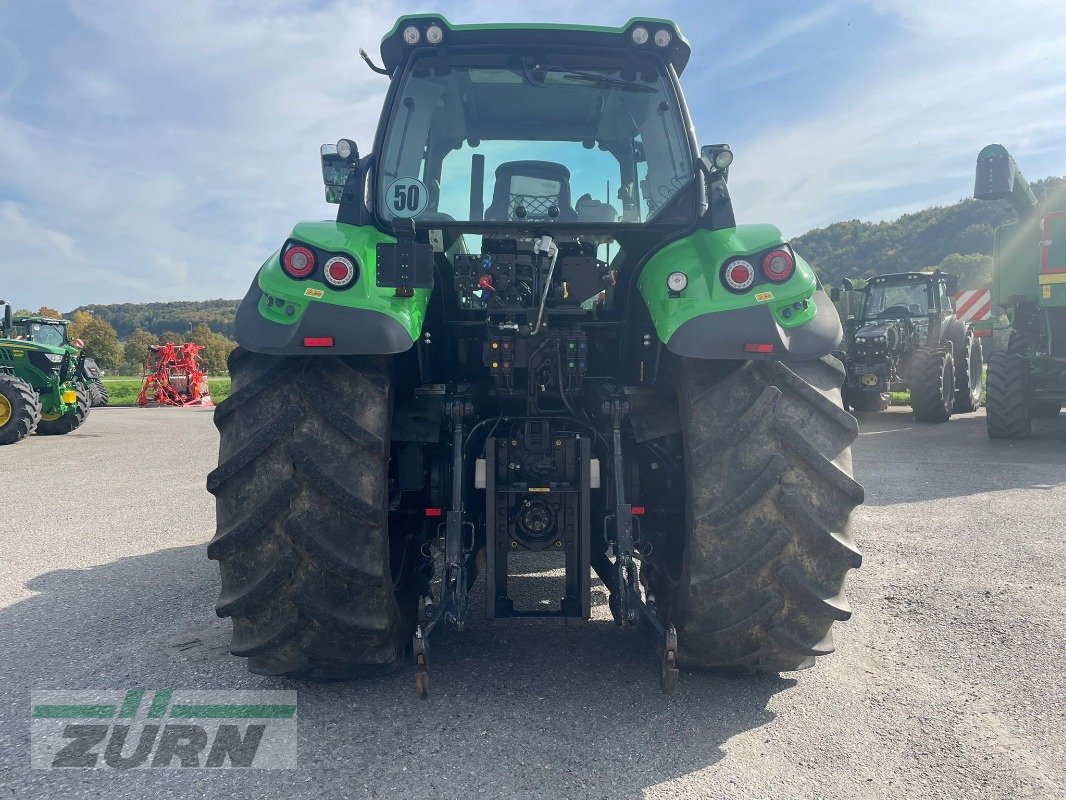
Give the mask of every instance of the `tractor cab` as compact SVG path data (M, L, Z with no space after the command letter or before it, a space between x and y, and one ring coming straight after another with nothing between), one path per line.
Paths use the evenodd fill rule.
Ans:
M67 335L67 327L70 321L40 317L35 317L22 316L13 318L10 337L26 341L38 343L46 346L63 348L71 345Z

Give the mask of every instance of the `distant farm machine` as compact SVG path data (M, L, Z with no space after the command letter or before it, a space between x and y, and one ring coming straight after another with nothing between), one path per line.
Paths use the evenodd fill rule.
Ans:
M993 303L1006 311L1010 330L1007 351L993 354L988 363L986 408L988 435L997 439L1018 439L1030 436L1033 418L1057 417L1066 401L1066 198L1062 192L1048 196L1041 205L1007 149L995 143L982 149L977 160L974 197L981 200L1009 199L1020 220L996 228L993 258Z
M188 341L180 345L169 343L151 346L144 362L142 387L137 402L139 406L213 406L200 353L205 347Z

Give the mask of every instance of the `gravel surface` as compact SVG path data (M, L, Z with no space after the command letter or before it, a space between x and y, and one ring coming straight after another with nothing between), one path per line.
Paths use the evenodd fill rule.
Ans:
M312 685L250 675L226 650L228 626L213 615L218 576L203 547L214 531L213 503L203 479L216 460L217 435L206 410L98 409L79 432L63 437L34 437L2 450L6 468L0 577L0 798L294 797L569 798L1046 798L1066 796L1066 693L1059 675L1066 649L1064 547L1066 536L1066 419L1037 423L1034 439L1013 443L988 441L980 412L938 426L915 423L904 408L866 418L855 450L856 476L867 488L867 502L857 512L856 535L866 563L848 584L854 619L837 628L838 651L812 670L779 677L733 677L683 672L675 698L659 697L650 652L637 636L612 626L600 592L593 623L494 622L474 617L463 634L452 634L433 652L431 700L417 701L408 671L373 681ZM136 770L32 770L28 764L31 689L298 689L300 769L287 771ZM532 593L545 578L534 573L523 579Z

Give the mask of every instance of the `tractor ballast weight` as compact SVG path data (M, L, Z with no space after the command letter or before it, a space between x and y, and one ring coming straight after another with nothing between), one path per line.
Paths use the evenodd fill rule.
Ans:
M1033 418L1057 417L1066 401L1066 193L1061 188L1039 201L1008 151L1002 145L992 144L981 150L977 161L974 197L987 200L1009 199L1019 219L995 229L993 260L993 303L1007 314L1010 330L1007 352L994 354L988 369L987 416L988 435L992 438L1018 439L1030 436Z
M207 553L221 565L222 592L216 611L233 620L233 650L256 672L330 679L393 669L413 653L419 695L427 692L430 645L446 626L463 629L474 579L486 576L486 617L538 616L589 618L593 572L606 584L615 621L648 632L657 654L661 689L672 692L678 664L773 671L803 668L833 649L830 626L850 615L842 593L843 576L862 559L851 543L849 520L863 490L851 477L850 450L856 423L840 406L839 317L809 266L771 224L737 225L726 183L733 155L726 144L698 146L679 82L691 49L673 22L636 18L619 28L552 25L453 25L437 14L401 17L380 45L389 87L372 152L363 156L349 139L321 148L326 200L338 204L337 221L300 223L263 264L236 314L231 395L215 411L221 438L219 465L207 480L217 502L219 527ZM509 588L516 555L560 559L565 578L557 605L522 609Z
M204 346L189 342L178 345L169 342L161 345L151 345L145 359L142 371L142 387L137 400L138 406L171 406L184 407L213 405L200 354Z

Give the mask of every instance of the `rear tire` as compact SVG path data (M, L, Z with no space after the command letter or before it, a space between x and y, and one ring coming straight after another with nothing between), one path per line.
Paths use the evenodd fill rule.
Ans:
M13 375L0 374L0 445L13 444L33 433L40 421L41 407L39 396L29 383Z
M109 395L102 381L98 378L92 380L90 388L90 392L92 397L92 407L103 407L109 405Z
M911 366L910 390L913 413L916 420L920 421L941 423L949 420L954 407L955 397L955 368L952 353L945 350L937 350L922 348L917 351Z
M275 357L237 348L228 358L233 392L215 410L215 423L221 434L219 465L208 477L207 488L216 497L217 533L208 548L208 557L219 562L222 591L215 612L233 620L232 653L246 658L253 673L327 680L382 673L400 667L414 627L413 609L398 599L391 570L388 525L388 476L392 387L389 360L382 357Z
M1023 439L1029 437L1032 428L1028 394L1029 366L1025 358L1011 353L997 352L989 358L986 405L986 421L988 436L993 439Z
M966 342L966 350L965 357L958 366L954 404L954 413L968 413L977 411L980 406L981 396L984 385L983 362L983 349L981 339L972 335Z
M42 417L35 430L38 435L64 435L70 433L80 427L87 418L90 408L90 400L86 389L80 385L76 385L77 396L74 408L54 419L50 420Z
M679 661L689 666L774 672L804 668L834 649L831 626L851 616L842 588L846 573L861 564L861 555L852 544L849 522L852 510L863 498L863 488L852 479L850 446L857 434L857 422L841 406L840 388L845 373L839 361L829 355L823 359L789 364L770 362L727 363L680 359L677 391L683 430L687 497L684 559L675 594L666 592L669 621L678 627Z

